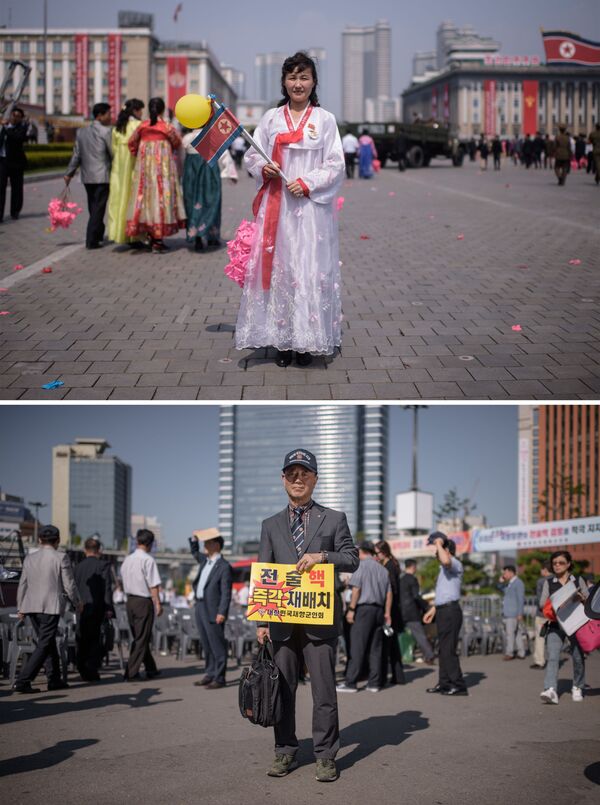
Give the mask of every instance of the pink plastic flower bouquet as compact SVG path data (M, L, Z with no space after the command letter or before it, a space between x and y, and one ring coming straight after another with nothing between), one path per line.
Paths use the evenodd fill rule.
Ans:
M249 259L252 247L257 230L257 225L253 222L243 220L238 227L235 238L227 243L227 250L230 261L228 265L224 268L224 273L241 287L243 288Z
M76 203L69 200L68 192L65 191L61 196L52 198L48 206L48 214L50 221L50 231L54 232L59 228L68 229L77 216L82 213L82 208Z

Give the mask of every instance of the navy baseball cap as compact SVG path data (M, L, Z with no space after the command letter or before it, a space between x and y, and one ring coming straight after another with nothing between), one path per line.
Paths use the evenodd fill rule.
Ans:
M52 525L47 525L42 528L39 533L39 539L43 540L52 541L60 539L60 533L59 529Z
M317 461L315 456L310 451L300 448L287 453L284 459L282 471L284 471L289 467L295 465L300 465L306 467L317 475Z
M449 541L447 535L440 531L433 531L429 536L427 541L427 545L433 545L436 539L443 539L443 545L446 546Z

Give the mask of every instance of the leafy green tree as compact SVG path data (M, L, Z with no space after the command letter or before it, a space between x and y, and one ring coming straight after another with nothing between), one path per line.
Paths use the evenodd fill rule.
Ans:
M563 464L562 471L557 473L554 481L548 481L546 488L539 496L537 511L539 518L545 521L561 519L569 516L578 517L582 515L581 498L587 495L587 487L584 483L574 484L572 476L565 473L565 469Z
M443 503L436 509L434 509L434 513L438 520L451 520L455 527L463 530L467 530L466 518L477 508L477 504L472 502L469 498L460 498L457 491L456 487L452 487L449 491L445 493Z

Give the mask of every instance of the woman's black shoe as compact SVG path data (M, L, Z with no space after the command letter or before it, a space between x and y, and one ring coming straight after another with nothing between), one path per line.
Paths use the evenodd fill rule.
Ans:
M194 246L194 250L197 252L202 252L204 249L203 240L202 242L202 237L198 236L195 239Z
M296 359L297 365L302 366L307 366L311 364L313 359L311 353L305 352L307 353L296 353Z
M276 365L280 367L286 367L290 365L292 361L293 355L291 350L287 351L283 351L277 350Z

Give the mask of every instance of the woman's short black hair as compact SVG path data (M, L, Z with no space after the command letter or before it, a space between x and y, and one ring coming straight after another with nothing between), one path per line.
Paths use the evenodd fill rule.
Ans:
M551 566L555 559L562 557L568 562L569 566L569 572L572 568L573 564L572 556L569 551L565 550L558 550L554 552L550 555L550 560Z
M285 79L287 75L298 70L302 71L308 69L311 71L314 82L314 86L309 99L310 104L314 106L320 106L317 93L318 81L317 67L315 62L305 51L298 51L292 56L287 58L282 65L281 87L283 98L279 101L278 106L282 106L288 103L290 99L285 86Z

